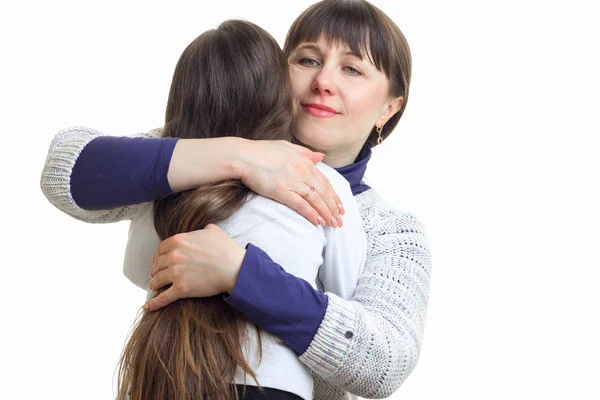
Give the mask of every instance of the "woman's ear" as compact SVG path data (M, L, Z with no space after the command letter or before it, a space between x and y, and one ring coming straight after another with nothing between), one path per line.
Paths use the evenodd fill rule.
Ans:
M394 114L400 110L403 104L404 100L404 96L400 96L393 99L386 103L385 108L377 120L376 123L377 126L383 126Z

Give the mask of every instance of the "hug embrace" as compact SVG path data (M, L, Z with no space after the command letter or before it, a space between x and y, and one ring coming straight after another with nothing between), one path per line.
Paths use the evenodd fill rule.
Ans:
M270 34L251 22L231 19L200 35L187 46L175 67L162 128L132 136L114 137L90 128L72 127L59 132L51 143L40 181L43 192L52 204L74 218L95 224L131 220L123 268L128 279L148 292L147 301L126 343L119 365L118 399L316 399L385 398L395 392L414 369L421 349L428 301L431 258L423 226L414 215L396 209L365 183L363 178L374 146L382 145L396 127L408 103L412 59L406 37L386 14L365 0L324 0L312 5L292 23L282 51Z

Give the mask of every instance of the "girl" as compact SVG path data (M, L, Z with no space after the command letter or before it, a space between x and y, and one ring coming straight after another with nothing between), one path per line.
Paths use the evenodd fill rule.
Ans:
M219 294L233 291L236 276L225 277L229 284L216 286L212 297L184 299L152 313L144 313L138 321L124 350L120 365L119 398L136 400L167 399L203 399L228 400L239 395L232 382L244 389L241 396L255 398L260 388L260 398L312 398L312 379L309 372L286 345L267 334L263 336L257 326L248 326L246 317L227 304ZM315 226L283 205L265 197L255 196L237 179L215 183L166 195L152 203L139 205L133 218L126 258L142 266L144 275L149 276L150 259L130 257L137 244L157 246L161 239L200 229L218 230L217 223L233 238L232 242L245 248L250 242L266 250L287 268L287 272L305 280L307 288L314 288L317 277L328 288L333 280L343 293L354 289L366 254L366 241L348 183L331 168L321 163L320 168L350 205L346 218L348 224L342 230ZM250 22L232 20L200 35L183 52L177 64L171 86L162 138L209 138L223 136L260 140L291 140L292 105L287 61L277 42L265 31ZM244 254L239 249L228 256L240 265ZM251 386L246 393L246 382Z

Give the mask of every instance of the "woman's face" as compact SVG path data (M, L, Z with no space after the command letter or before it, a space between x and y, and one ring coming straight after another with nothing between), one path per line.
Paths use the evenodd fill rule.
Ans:
M367 139L374 125L381 126L400 108L402 98L392 99L388 96L389 79L373 65L367 57L360 58L350 53L350 49L343 44L334 42L329 45L323 36L316 42L303 42L290 54L289 61L292 86L292 95L296 112L296 138L305 145L326 154L325 162L331 166L338 167L352 163Z

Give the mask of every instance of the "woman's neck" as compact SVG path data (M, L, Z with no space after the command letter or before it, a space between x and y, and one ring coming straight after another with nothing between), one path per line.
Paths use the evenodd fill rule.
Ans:
M341 149L333 151L322 151L325 155L322 162L333 168L340 168L354 163L364 144L359 144L350 148Z

